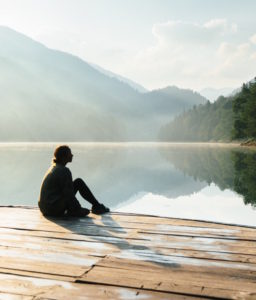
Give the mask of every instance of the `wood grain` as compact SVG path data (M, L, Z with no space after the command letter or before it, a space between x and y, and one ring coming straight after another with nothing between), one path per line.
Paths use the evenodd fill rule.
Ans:
M117 213L113 213L102 216L90 215L86 218L44 218L37 208L21 207L0 207L0 299L27 300L34 299L134 299L139 298L144 299L256 299L256 228L201 221Z

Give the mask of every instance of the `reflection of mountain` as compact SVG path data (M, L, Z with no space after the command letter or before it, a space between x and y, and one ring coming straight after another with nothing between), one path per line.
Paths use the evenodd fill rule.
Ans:
M117 79L103 74L84 61L66 53L49 49L37 42L8 28L0 26L0 102L1 106L0 117L0 141L58 141L62 140L75 141L91 141L156 140L159 128L176 114L196 104L205 102L205 98L191 91L174 88L168 88L168 94L161 91L156 91L149 93L140 93L128 84Z
M111 207L125 202L138 193L145 192L156 194L163 195L169 198L175 198L182 195L187 195L200 190L207 184L204 182L196 182L189 176L184 175L180 172L176 170L170 165L165 163L159 155L157 148L144 147L102 146L87 146L73 145L72 148L74 155L74 162L68 166L72 171L74 178L81 177L85 179L92 190L98 198ZM40 147L36 146L32 147L28 146L23 148L0 148L0 162L1 166L0 179L1 183L0 198L1 204L18 204L37 205L37 199L42 178L49 164L54 147Z
M213 182L218 185L221 189L232 188L233 186L233 180L234 168L232 160L232 153L229 148L225 147L201 147L196 145L194 146L179 146L163 149L162 148L161 152L166 159L174 165L177 169L181 170L186 174L192 176L196 180L205 181L209 184Z
M245 204L249 204L256 205L256 151L245 150L240 147L225 147L203 146L201 147L197 145L193 147L191 146L179 146L164 148L161 149L161 154L179 170L183 171L186 174L191 176L196 180L207 182L209 184L214 183L219 186L220 189L231 189L243 196Z
M244 196L244 202L256 205L256 152L233 147L221 147L177 146L171 145L167 147L135 147L115 146L108 144L100 146L86 146L77 144L71 146L75 156L73 163L68 165L72 172L74 178L81 177L85 179L97 197L111 207L124 203L138 194L143 192L161 195L171 199L198 192L208 184L214 183L223 190L230 189ZM1 166L0 177L1 186L0 195L0 204L18 204L37 205L37 199L42 178L50 162L54 146L50 147L49 145L42 147L30 145L22 147L0 147L0 162Z
M202 189L207 184L200 182L195 182L192 177L187 176L176 170L169 165L164 163L155 148L138 148L126 149L122 148L110 150L107 154L103 154L101 149L98 150L99 157L103 163L97 164L100 159L96 158L95 153L91 154L95 158L90 162L95 162L90 168L85 169L84 177L89 179L94 187L94 190L98 192L99 197L108 201L111 207L126 201L135 195L142 192L162 195L172 199L184 195L188 195ZM83 158L91 156L87 150ZM72 168L76 175L76 164Z

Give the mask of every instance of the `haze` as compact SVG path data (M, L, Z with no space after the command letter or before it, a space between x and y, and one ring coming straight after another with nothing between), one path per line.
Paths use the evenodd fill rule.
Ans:
M127 1L113 0L43 0L0 0L0 25L7 26L33 38L51 48L62 50L78 56L88 62L93 63L118 74L129 78L141 84L148 89L160 88L171 85L198 90L208 87L221 88L231 87L235 88L254 77L256 66L256 21L255 17L256 1L252 0L227 0L223 1L201 0L182 0L178 1L164 0L131 0Z

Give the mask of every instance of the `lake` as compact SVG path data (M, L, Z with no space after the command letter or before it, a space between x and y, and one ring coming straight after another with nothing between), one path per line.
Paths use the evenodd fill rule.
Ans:
M256 151L229 144L179 144L157 143L68 143L74 155L73 162L67 165L72 172L74 179L80 177L85 180L98 199L115 211L130 212L153 215L213 221L252 226L256 226ZM0 197L1 205L31 205L36 206L41 182L44 175L50 164L56 144L50 143L0 143L1 182ZM89 206L78 196L81 203L85 208Z

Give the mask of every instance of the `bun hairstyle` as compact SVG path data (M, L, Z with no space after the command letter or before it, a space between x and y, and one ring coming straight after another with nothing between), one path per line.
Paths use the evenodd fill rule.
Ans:
M53 162L55 163L59 163L62 162L63 158L67 156L69 154L71 150L70 149L67 145L63 145L59 146L55 149L54 154Z

